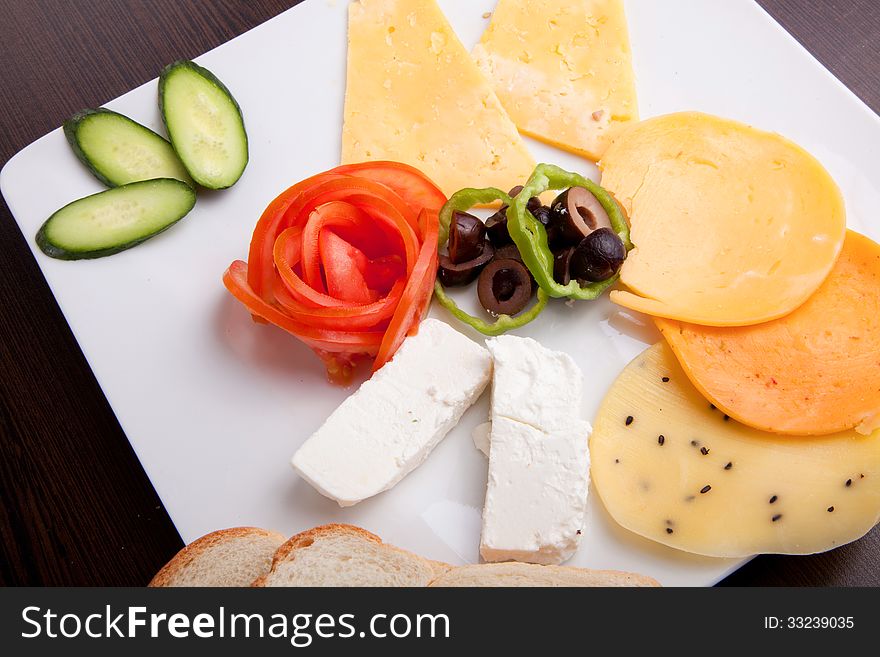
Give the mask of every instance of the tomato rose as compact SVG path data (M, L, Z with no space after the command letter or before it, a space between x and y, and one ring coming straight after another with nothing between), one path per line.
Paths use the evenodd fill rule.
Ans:
M222 277L228 290L251 312L255 320L274 324L308 344L325 363L330 381L346 384L358 359L372 358L374 371L390 360L406 336L415 332L430 303L437 264L438 212L446 200L441 191L417 169L394 162L372 162L338 167L307 179L287 189L269 204L255 227L250 246L248 262L234 261Z

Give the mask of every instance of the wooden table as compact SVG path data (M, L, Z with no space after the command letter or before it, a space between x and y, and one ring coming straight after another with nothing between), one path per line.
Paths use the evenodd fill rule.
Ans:
M131 449L5 204L0 209L0 530L0 584L59 585L142 585L183 544ZM179 57L193 58L296 4L293 0L0 0L0 163L83 107L100 105L155 77L163 65ZM760 0L769 11L875 111L880 110L880 5L874 0ZM880 530L876 530L854 545L813 557L760 556L725 582L737 585L880 585Z

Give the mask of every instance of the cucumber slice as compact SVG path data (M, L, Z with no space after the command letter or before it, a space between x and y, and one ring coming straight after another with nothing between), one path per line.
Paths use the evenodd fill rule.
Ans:
M59 259L72 260L104 257L135 246L165 230L185 216L194 206L196 199L195 191L187 184L175 179L162 178L135 182L113 188L75 201L63 207L47 219L36 235L37 246L48 256Z
M138 181L159 178L174 178L191 184L193 183L169 142L151 130L127 117L106 108L84 110L76 114L63 125L65 135L74 153L100 181L111 187Z
M248 141L240 107L224 84L209 71L188 60L180 60L169 65L162 72L159 79L159 105L172 145L190 175L198 184L210 189L220 189L230 187L240 178L248 162Z

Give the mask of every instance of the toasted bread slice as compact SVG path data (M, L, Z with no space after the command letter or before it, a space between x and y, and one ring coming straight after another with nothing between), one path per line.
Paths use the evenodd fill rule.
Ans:
M660 586L657 581L649 577L627 572L604 570L595 570L571 567L510 562L454 567L433 581L429 586L436 587L631 587L653 587Z
M391 586L414 587L426 586L450 567L445 564L430 561L409 552L383 543L379 537L365 530L346 524L327 524L301 533L293 537L278 549L273 560L271 570L253 583L256 587L313 586Z
M249 586L254 580L269 571L272 561L272 556L285 540L284 536L275 532L253 527L239 527L212 532L187 545L164 566L149 583L149 587L166 587L223 586L234 587Z

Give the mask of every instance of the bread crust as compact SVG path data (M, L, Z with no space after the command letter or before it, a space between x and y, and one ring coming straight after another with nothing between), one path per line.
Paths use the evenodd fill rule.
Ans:
M461 586L516 586L507 580L511 578L535 582L537 586L598 587L660 587L659 583L651 577L629 572L610 570L597 570L565 566L543 565L515 562L478 564L454 567L430 583L430 587ZM456 584L466 578L480 577L480 584ZM553 582L541 581L549 575Z
M272 561L272 566L269 572L257 578L250 586L255 587L265 587L270 578L275 574L278 566L287 561L295 559L295 551L308 547L321 538L345 535L355 536L368 541L381 545L387 550L396 552L421 561L434 573L435 578L453 567L445 563L426 559L406 550L384 543L379 536L357 526L340 523L331 523L306 530L292 537L277 549Z
M284 536L280 533L255 527L233 527L208 533L187 545L182 549L167 563L158 572L149 583L147 587L169 587L176 576L213 547L231 539L258 536L268 538L276 538L283 542Z
M261 537L274 539L282 543L274 553L269 571L254 580L250 587L264 587L280 565L296 558L296 551L307 548L320 539L346 535L379 545L384 549L419 561L434 574L427 586L433 587L456 586L514 586L526 583L542 586L584 586L605 587L616 586L659 587L659 583L652 578L634 573L610 570L595 570L564 566L546 566L515 562L510 562L453 566L447 563L426 559L404 549L384 543L379 536L351 524L331 523L300 532L285 541L283 535L276 532L254 527L234 527L209 533L192 542L175 555L150 581L149 587L169 587L176 577L212 548L229 540L251 537Z

